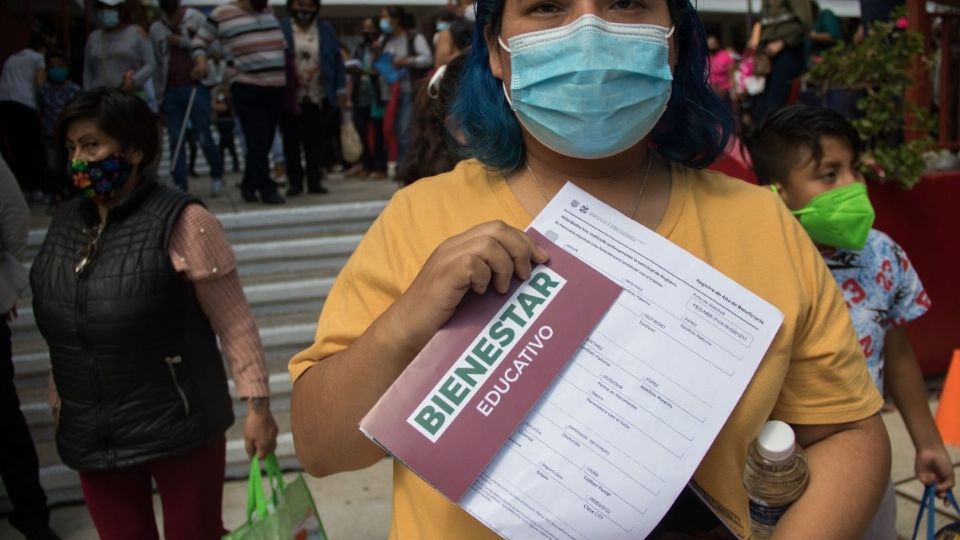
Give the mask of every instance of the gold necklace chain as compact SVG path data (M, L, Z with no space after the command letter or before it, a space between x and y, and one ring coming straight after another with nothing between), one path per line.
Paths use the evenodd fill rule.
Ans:
M632 211L629 215L630 219L634 219L639 207L639 204L642 197L652 164L652 152L649 152L647 165L641 182L640 188L635 199L632 209ZM545 202L549 203L550 199L547 196L545 191L536 174L533 172L528 160L524 160L525 167L532 177L539 191Z

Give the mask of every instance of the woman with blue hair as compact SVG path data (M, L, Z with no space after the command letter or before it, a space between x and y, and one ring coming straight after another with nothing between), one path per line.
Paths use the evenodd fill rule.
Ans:
M770 417L789 422L806 452L811 473L806 493L782 516L777 534L782 538L857 538L872 516L888 479L891 452L878 412L883 400L870 381L841 296L813 244L773 193L702 169L722 152L733 120L707 83L707 49L701 22L688 0L478 0L475 37L448 125L466 158L453 171L419 181L399 191L373 225L334 284L319 320L315 343L291 359L293 432L299 459L311 474L323 475L370 466L385 455L356 428L360 420L453 313L466 293L503 294L514 275L524 280L548 256L522 231L566 182L573 183L710 264L780 309L785 321L745 393L684 491L652 537L675 533L750 536L749 501L741 481L748 446ZM488 538L494 534L397 461L394 465L394 507L391 538Z

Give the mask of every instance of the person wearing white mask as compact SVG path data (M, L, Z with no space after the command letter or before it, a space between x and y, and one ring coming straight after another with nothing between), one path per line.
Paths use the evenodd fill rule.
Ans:
M523 230L568 181L724 273L783 312L784 321L753 379L692 478L650 538L722 538L750 536L749 501L741 481L748 446L770 417L791 423L810 467L810 485L779 521L778 538L858 538L877 508L890 474L890 447L879 412L883 400L870 379L841 296L818 252L782 202L770 191L703 169L722 153L732 129L731 114L709 87L705 76L708 52L703 27L690 0L558 0L536 3L523 0L478 0L477 32L449 118L451 137L468 157L451 172L416 182L396 194L363 239L332 288L320 316L314 345L293 357L288 368L294 383L291 403L292 429L297 454L306 471L319 476L370 466L384 457L383 450L364 436L356 426L421 349L451 317L466 294L503 294L514 276L526 280L533 265L546 262L549 256ZM493 533L399 462L394 461L392 538L495 538Z
M95 4L95 14L98 27L87 38L84 55L83 88L87 90L101 87L118 88L124 91L137 93L143 99L147 98L145 88L157 68L153 49L143 30L129 23L129 13L124 0L98 0Z
M211 103L209 87L193 73L197 63L195 58L200 55L201 50L193 50L194 38L207 17L198 10L183 6L180 0L161 0L159 4L161 15L150 27L150 37L157 62L156 84L162 116L167 130L171 157L176 153L177 159L171 171L175 185L187 192L188 170L185 146L178 152L176 148L183 122L190 122L198 144L202 149L210 169L211 183L210 192L213 197L219 196L224 189L223 176L223 163L219 150L213 140L210 129Z

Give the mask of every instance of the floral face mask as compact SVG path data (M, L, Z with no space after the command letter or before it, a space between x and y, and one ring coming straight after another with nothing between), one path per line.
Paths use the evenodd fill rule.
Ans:
M134 166L128 159L118 153L102 160L97 161L71 160L70 167L70 174L74 186L81 191L82 195L97 204L107 204L115 198L129 179Z

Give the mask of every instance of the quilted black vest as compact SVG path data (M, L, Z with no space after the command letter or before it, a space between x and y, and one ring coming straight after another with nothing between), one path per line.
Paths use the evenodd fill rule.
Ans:
M65 204L52 223L30 273L36 322L49 347L54 379L62 402L56 440L61 460L69 467L80 470L105 470L146 462L192 449L222 434L233 422L232 404L215 335L197 300L192 285L173 268L168 252L168 239L184 208L196 200L182 193L147 181L136 188L125 201L112 208L100 233L96 208L89 200L75 200ZM78 270L78 263L89 253L89 263Z

